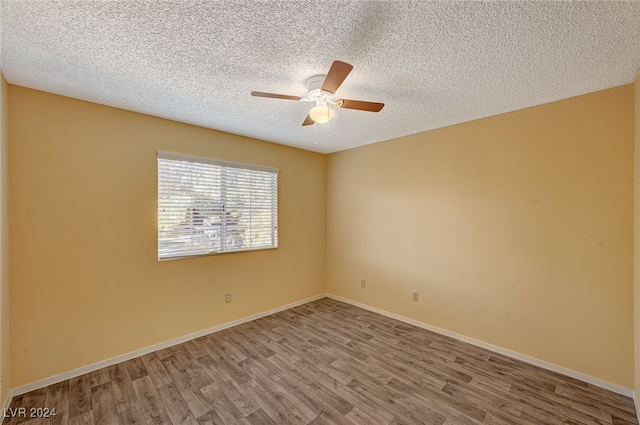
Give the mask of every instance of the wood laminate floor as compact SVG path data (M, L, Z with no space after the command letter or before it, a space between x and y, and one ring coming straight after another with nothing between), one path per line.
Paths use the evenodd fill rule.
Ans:
M216 424L477 424L515 425L524 424L638 424L632 399L553 372L549 371L325 297L320 300L112 366L16 397L10 409L26 408L27 417L33 408L56 409L56 418L26 418L18 415L4 420L5 425L26 424L94 425L123 424L211 425Z

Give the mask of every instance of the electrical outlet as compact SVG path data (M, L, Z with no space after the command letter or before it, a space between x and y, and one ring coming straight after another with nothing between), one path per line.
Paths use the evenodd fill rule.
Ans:
M415 302L419 301L418 300L418 292L413 292L412 296L412 300Z
M366 280L361 280L361 288L366 288Z
M227 293L229 294L225 294L225 303L230 303L232 299L232 297L231 293Z

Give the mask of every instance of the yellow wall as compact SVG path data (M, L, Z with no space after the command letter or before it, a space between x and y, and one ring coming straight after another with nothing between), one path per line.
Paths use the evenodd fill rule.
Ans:
M4 403L11 387L9 357L9 279L8 266L9 261L8 238L8 142L9 138L8 131L8 87L5 78L0 72L0 378L1 382L0 403Z
M330 155L327 162L327 286L328 292L514 351L629 388L633 388L633 176L634 87L629 85ZM419 291L419 302L411 302L411 292ZM367 289L360 288L360 279L367 279Z
M545 105L330 155L316 154L18 87L3 84L2 101L9 99L9 121L2 120L3 133L10 125L9 164L11 313L11 387L17 387L105 359L319 294L328 292L421 321L633 389L633 176L634 85L625 86ZM280 249L161 262L156 261L156 150L166 150L280 167ZM6 331L2 330L2 363L6 366ZM7 368L3 366L3 400L6 393ZM226 292L233 292L233 303L223 304ZM412 291L420 292L420 302L410 302ZM2 303L8 279L2 276ZM360 289L360 279L367 279L367 289ZM8 310L2 305L2 325Z
M16 387L174 338L304 299L325 292L325 159L323 155L205 129L9 85L10 163L10 200L11 356L12 387ZM157 262L157 149L281 168L279 178L279 249ZM233 293L232 304L224 304L224 293Z
M640 73L635 82L635 147L635 160L634 175L635 179L634 202L634 216L635 220L634 231L634 331L635 353L635 386L636 396L640 402L638 397L640 392L640 257L640 159Z

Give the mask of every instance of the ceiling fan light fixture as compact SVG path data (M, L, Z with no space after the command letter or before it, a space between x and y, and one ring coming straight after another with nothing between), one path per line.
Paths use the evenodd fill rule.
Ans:
M323 124L328 122L333 118L334 112L331 108L325 105L320 105L312 108L309 113L310 118L315 122L319 124Z

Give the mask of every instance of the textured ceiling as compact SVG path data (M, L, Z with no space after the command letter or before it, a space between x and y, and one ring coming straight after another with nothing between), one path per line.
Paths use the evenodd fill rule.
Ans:
M137 1L44 1L4 0L1 4L1 35L0 66L9 83L323 153L333 152L536 105L633 82L640 69L640 1L561 2L557 1L445 1L431 2L397 1ZM350 63L355 68L337 92L338 97L386 103L383 111L376 113L339 109L329 124L301 127L310 103L252 97L251 90L305 96L305 81L316 74L326 74L334 59Z

